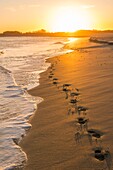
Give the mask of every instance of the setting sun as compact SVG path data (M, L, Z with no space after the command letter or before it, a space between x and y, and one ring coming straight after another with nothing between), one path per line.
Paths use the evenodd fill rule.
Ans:
M89 13L90 12L86 9L77 9L73 7L62 7L60 8L54 13L52 21L52 31L57 32L55 31L71 32L81 29L91 29L91 19Z

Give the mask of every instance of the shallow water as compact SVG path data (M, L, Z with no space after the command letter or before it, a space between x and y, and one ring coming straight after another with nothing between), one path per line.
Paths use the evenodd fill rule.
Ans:
M68 41L67 38L59 38L29 37L1 37L0 40L0 169L13 169L17 167L22 169L27 159L26 154L22 151L18 144L22 137L26 135L26 131L32 126L28 122L30 116L34 113L36 108L36 104L41 102L43 99L39 97L32 97L27 93L27 89L29 89L39 85L39 80L40 76L39 74L47 69L50 64L45 62L46 58L61 54L68 52L62 48L64 43Z

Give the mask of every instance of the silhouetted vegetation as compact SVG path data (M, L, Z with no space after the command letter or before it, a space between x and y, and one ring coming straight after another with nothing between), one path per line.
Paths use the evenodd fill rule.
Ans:
M21 36L23 34L21 32L17 31L6 31L1 34L4 36Z
M102 31L98 30L80 30L73 32L48 32L44 29L42 29L37 31L31 32L27 32L23 33L18 31L6 31L0 34L0 36L4 37L7 36L42 36L57 37L86 37L91 36L97 33L113 33L113 30L106 30Z

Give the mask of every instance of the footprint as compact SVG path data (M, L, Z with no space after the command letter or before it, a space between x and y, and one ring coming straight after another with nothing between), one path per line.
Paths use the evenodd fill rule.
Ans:
M76 99L72 99L71 98L70 103L75 104L79 101Z
M109 150L106 150L101 147L97 147L93 149L94 151L94 157L100 161L104 161L104 160L108 161L109 156L110 158L110 154ZM107 161L107 163L108 163L108 162ZM110 163L110 162L109 161L109 163Z
M71 92L70 95L71 97L78 96L81 94L77 92Z
M59 79L57 78L53 78L53 81L57 81Z
M48 78L53 78L53 76L51 75L49 75Z
M79 106L77 107L78 111L84 111L84 112L88 110L88 108L83 106Z
M81 124L80 125L88 123L89 119L88 119L84 117L78 117L77 119L77 123Z
M63 83L63 87L68 87L72 85L70 84L66 84L68 83L64 84Z
M94 129L89 129L87 130L88 134L89 134L97 138L101 138L99 137L103 136L103 133L98 130Z

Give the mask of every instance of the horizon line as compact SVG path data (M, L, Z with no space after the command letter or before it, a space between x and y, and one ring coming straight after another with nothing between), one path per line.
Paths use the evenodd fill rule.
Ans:
M81 29L73 31L48 31L44 29L39 29L41 30L30 31L22 32L24 31L14 30L8 30L1 32L0 33L1 34L3 34L8 32L12 33L15 32L16 34L16 32L21 34L30 33L75 33L79 31L98 31L96 32L101 31L101 32L108 31L113 31L113 29Z

